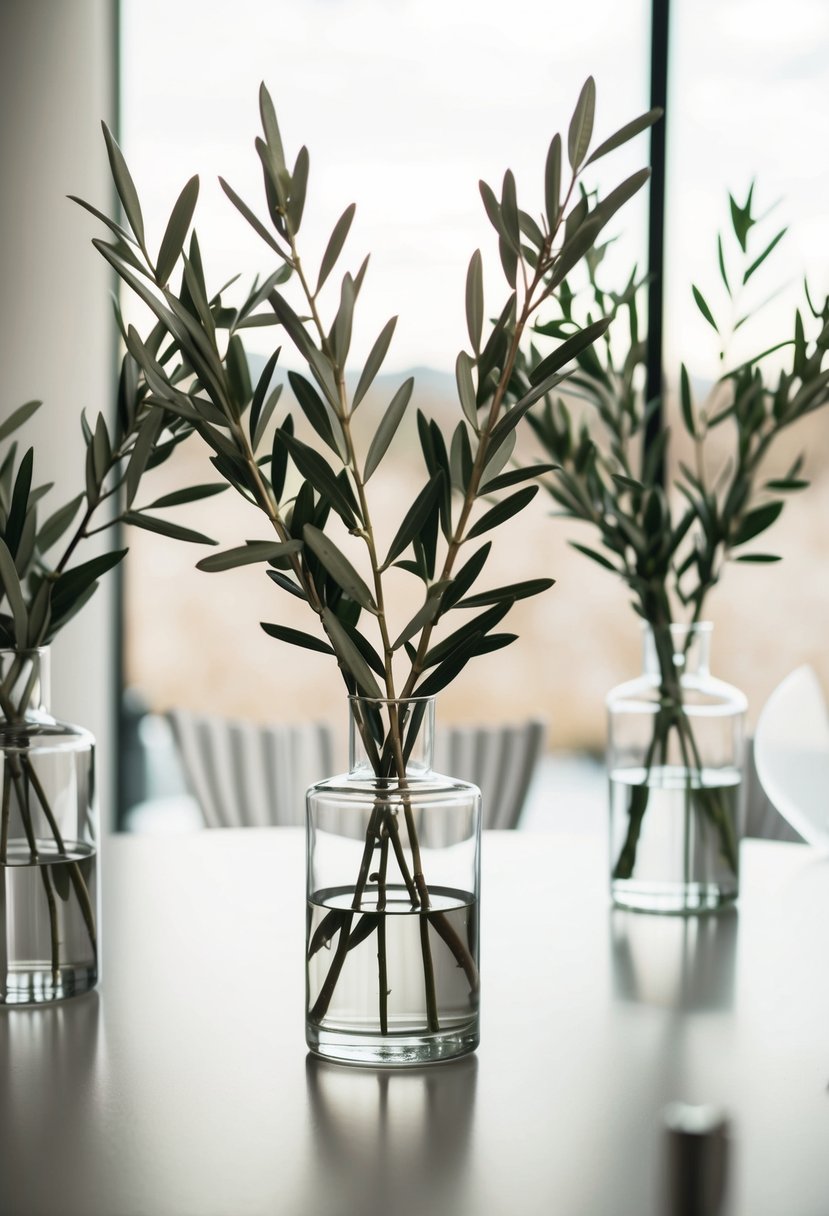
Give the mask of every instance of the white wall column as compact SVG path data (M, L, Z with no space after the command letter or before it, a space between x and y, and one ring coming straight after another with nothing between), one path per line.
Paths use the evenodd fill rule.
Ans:
M21 434L23 441L34 444L36 482L55 481L54 507L84 489L83 445L78 418L83 407L93 418L101 409L109 416L114 408L113 377L114 328L110 299L111 275L89 242L101 226L66 197L71 192L108 209L112 191L99 120L113 124L116 111L116 5L113 0L1 0L0 11L0 418L28 399L41 398L45 405ZM89 727L98 740L98 780L102 823L106 829L114 824L116 727L114 691L116 629L114 583L110 574L92 600L53 645L51 698L56 715Z

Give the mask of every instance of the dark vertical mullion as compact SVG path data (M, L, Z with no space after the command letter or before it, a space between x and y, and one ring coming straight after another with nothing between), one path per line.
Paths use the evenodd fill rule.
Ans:
M663 392L664 238L665 222L665 203L668 60L670 0L652 0L651 45L651 106L663 108L664 118L652 127L650 156L652 172L650 187L648 231L648 266L651 277L648 294L648 327L646 381L646 401L657 403L647 423L644 441L646 453L665 426ZM654 475L658 483L665 485L665 463L661 458Z

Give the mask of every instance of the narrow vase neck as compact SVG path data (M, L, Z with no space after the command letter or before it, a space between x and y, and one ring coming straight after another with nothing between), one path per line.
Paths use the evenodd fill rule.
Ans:
M49 656L48 647L30 650L0 649L0 717L10 721L21 720L27 717L48 714L50 697Z
M373 699L353 696L349 698L350 716L350 774L357 777L397 779L421 776L431 771L433 758L435 699L431 697L394 700Z
M713 627L710 622L701 622L693 625L676 624L658 627L646 626L643 637L643 665L645 675L658 680L664 678L666 672L672 671L680 678L701 678L710 675L710 640Z

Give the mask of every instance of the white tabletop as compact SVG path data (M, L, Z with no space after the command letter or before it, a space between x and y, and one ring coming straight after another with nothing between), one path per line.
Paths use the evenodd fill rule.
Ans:
M98 992L48 1009L0 1011L0 1213L4 1216L364 1216L427 1213L448 1216L656 1216L662 1145L661 1110L672 1100L723 1104L733 1119L732 1216L827 1216L829 1201L829 863L802 845L744 844L740 911L717 918L680 920L613 911L608 907L604 853L597 839L519 833L487 834L483 849L482 1044L476 1055L452 1064L401 1072L343 1068L308 1057L303 1036L303 837L298 830L201 832L176 838L112 837L104 852L103 980Z

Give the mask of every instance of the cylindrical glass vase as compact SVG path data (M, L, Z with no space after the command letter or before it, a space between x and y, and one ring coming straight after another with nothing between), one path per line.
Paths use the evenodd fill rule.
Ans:
M714 911L737 900L739 885L739 838L742 813L744 727L747 702L741 691L713 677L709 671L710 623L644 629L644 673L636 680L618 686L608 694L608 769L610 785L610 845L611 891L614 904L642 911L686 914Z
M0 1005L33 1005L78 995L94 987L98 977L98 934L97 825L94 804L94 739L88 731L58 721L49 714L49 655L46 649L28 651L0 650Z
M475 785L433 773L434 698L388 701L351 697L350 702L350 772L312 786L308 792L306 994L306 1039L314 1054L343 1062L371 1065L413 1065L448 1060L472 1052L479 1042L479 991L478 946L480 853L480 792Z

